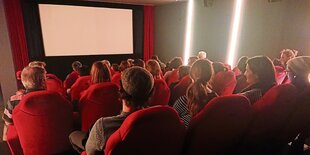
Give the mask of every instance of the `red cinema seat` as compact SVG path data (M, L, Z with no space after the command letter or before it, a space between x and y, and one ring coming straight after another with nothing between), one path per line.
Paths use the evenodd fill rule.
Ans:
M65 97L66 97L66 92L61 83L58 83L60 82L54 79L48 79L47 78L46 83L47 90L52 91L54 91Z
M120 89L121 74L122 73L118 72L114 74L111 79L111 82L115 83Z
M110 137L107 142L105 149L105 155L123 155L125 154L132 155L178 155L181 153L185 134L185 127L181 122L175 110L170 107L166 106L156 106L148 108L133 113L127 117L119 129L114 133Z
M278 84L283 84L281 83L285 82L287 74L286 75L286 71L283 67L279 66L275 66L276 80Z
M43 91L31 92L23 97L23 98L13 111L13 120L17 135L19 139L22 149L23 155L33 155L52 154L56 154L68 151L72 148L68 138L69 135L72 131L73 120L72 117L72 107L70 103L62 96L55 92L47 91ZM9 137L15 133L8 133L8 140L15 138ZM17 147L9 146L16 152L18 148L18 144ZM9 141L8 144L12 144ZM9 130L12 128L10 126Z
M233 71L221 71L223 72L218 72L215 76L212 83L212 87L213 91L215 91L219 96L230 95L232 94L234 90L237 83L236 77Z
M151 104L149 104L150 106L159 105L167 105L169 101L170 95L170 90L165 81L161 79L155 79L154 82L154 89L153 87L154 94L150 100L149 103Z
M186 95L187 88L188 88L191 83L192 85L192 80L188 74L187 76L183 77L178 84L173 87L171 91L171 97L170 95L169 105L173 106L174 102L179 98L184 95Z
M90 76L81 76L81 78L80 76L72 86L70 91L71 101L78 101L80 98L80 94L89 87L91 82L90 81Z
M194 117L192 119L190 123L184 146L185 148L185 154L192 155L206 155L235 154L238 149L238 146L242 139L249 125L253 115L249 101L246 97L239 95L232 95L230 96L223 96L217 97L213 99Z
M178 81L179 75L179 70L178 69L174 69L174 70L170 72L171 73L166 76L165 74L165 80L168 86L170 86L170 84L171 84Z
M283 135L283 131L286 127L289 121L292 114L296 108L297 89L293 85L289 84L282 84L274 87L267 91L263 97L253 105L254 117L250 127L243 142L245 154L277 154L283 151L289 141L287 139L285 135Z
M71 88L71 87L79 77L79 73L75 71L72 71L65 80L63 84L65 89Z
M46 74L47 79L54 79L55 80L62 85L62 82L56 75L52 74Z
M96 122L96 120L102 117L105 117L117 115L121 112L122 106L120 99L119 91L118 87L114 83L108 82L104 82L102 83L94 84L89 87L83 94L79 102L82 128L81 130L85 132L86 131Z

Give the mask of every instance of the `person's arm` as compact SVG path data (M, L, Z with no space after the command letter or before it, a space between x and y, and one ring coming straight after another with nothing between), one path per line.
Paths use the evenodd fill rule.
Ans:
M103 122L102 124L103 119L101 118L102 119L98 119L94 125L91 130L88 138L86 144L85 148L87 153L87 155L90 155L103 154L105 144L106 140L104 138L104 133Z

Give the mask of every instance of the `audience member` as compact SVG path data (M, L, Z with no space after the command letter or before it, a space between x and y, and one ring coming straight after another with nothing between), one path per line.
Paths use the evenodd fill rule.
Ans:
M92 155L102 152L99 154L104 154L103 152L107 141L111 134L113 134L121 125L126 118L128 116L132 113L143 108L147 105L149 97L151 96L154 83L152 76L148 71L140 67L133 67L123 71L121 79L122 83L121 88L121 96L123 108L121 114L116 116L100 118L96 122L92 128L89 134L83 133L79 131L75 131L70 134L70 140L73 146L76 150L80 152L86 149L87 155Z
M310 69L310 56L300 56L290 59L287 63L287 67L288 77L292 84L296 86L300 92L310 87L309 79Z
M138 66L144 68L145 68L145 62L141 59L134 59L133 64L133 66Z
M247 56L244 56L240 57L238 61L237 66L234 70L236 77L237 83L233 92L234 93L239 93L245 88L249 85L248 84L246 80L246 78L244 74L246 70L246 63L249 58Z
M203 51L199 51L198 54L198 59L207 59L207 53L206 52L202 50Z
M198 60L198 57L196 56L192 56L188 58L188 64L186 65L191 66L192 66L193 63L197 60Z
M2 135L6 136L6 129L7 125L13 124L12 113L13 115L13 109L17 106L24 95L35 91L44 90L46 89L46 83L45 85L46 76L46 72L44 68L36 66L32 67L27 66L22 70L21 77L22 84L24 85L25 89L26 90L21 93L19 93L10 97L10 99L5 106L4 113L2 119L3 119L5 123L4 130L4 134ZM4 137L4 141L6 138L7 137Z
M182 58L180 57L177 57L173 58L170 62L170 66L172 69L172 71L169 71L165 73L164 78L168 86L170 86L170 84L177 81L178 79L178 70L179 66L181 66L183 62L182 63Z
M273 63L272 62L268 57L264 56L256 56L251 58L247 61L247 62L245 74L246 80L249 85L249 86L242 90L242 94L249 98L249 99L252 105L253 104L263 96L269 89L277 84L275 76L275 72Z
M190 70L190 74L191 78L195 81L189 87L187 91L187 95L181 96L175 103L173 107L175 108L178 113L181 119L184 123L187 128L188 126L192 116L196 115L207 103L208 101L217 96L212 90L209 85L209 82L213 74L213 69L209 60L203 59L201 59L196 61L193 65Z
M67 89L71 88L71 87L78 78L80 76L78 72L78 70L81 66L82 68L82 66L81 62L77 61L74 61L71 66L73 71L67 76L64 82L64 88Z
M284 49L280 52L281 56L280 54L280 60L282 64L284 67L285 69L288 61L296 56L297 56L298 52L297 50L288 49Z
M93 63L90 74L91 78L91 82L92 84L104 82L108 82L111 81L111 74L109 69L105 63L104 65L101 61L97 61Z
M159 63L155 60L151 59L147 61L146 65L146 69L152 74L154 79L161 79L161 78L160 74L161 70Z

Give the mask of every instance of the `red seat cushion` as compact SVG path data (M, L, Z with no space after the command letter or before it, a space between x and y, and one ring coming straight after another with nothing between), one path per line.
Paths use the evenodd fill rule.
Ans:
M122 73L118 72L114 74L111 79L111 82L115 83L120 89L121 74Z
M192 82L192 80L188 74L187 76L183 77L177 85L173 87L171 91L171 95L169 103L169 105L173 105L175 101L179 98L184 95L186 95L186 93L187 89Z
M65 97L66 97L66 92L61 83L58 83L60 82L54 79L47 79L46 82L47 90L52 91L54 91Z
M170 95L170 90L165 81L161 79L155 79L154 82L154 89L153 87L154 94L150 100L149 103L151 104L149 104L150 106L159 105L167 105L169 101Z
M245 131L246 131L250 123L253 114L251 108L250 104L247 98L243 96L239 95L232 95L230 96L223 96L217 97L213 99L191 120L188 131L185 144L185 150L186 154L190 155L195 154L234 154L234 151L237 150L238 146L242 139Z
M13 119L14 125L18 134L23 151L25 155L35 155L50 154L54 154L66 151L71 149L71 146L68 137L72 129L73 122L72 115L72 107L70 103L64 98L56 92L46 91L37 91L26 94L20 102L13 111Z
M71 87L79 77L79 76L78 72L74 71L72 71L65 80L63 84L65 89L71 88Z
M105 150L105 155L122 155L126 154L145 155L179 155L181 152L184 137L185 133L185 128L181 122L175 110L170 107L166 106L155 106L150 108L144 109L133 113L127 117L121 126L116 132L111 135L107 142Z
M83 94L79 102L81 118L82 122L82 131L87 131L95 121L101 117L105 117L112 116L119 114L121 111L122 105L119 96L120 98L118 86L111 82L104 82L102 83L94 84L89 87Z
M171 84L178 81L179 75L179 70L178 69L174 69L174 70L170 72L167 76L165 80L168 86L170 86L170 84Z

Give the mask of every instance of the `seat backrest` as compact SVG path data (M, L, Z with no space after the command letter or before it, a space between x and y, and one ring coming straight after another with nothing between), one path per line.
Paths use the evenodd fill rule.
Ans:
M120 97L118 88L114 83L110 82L104 82L102 83L94 84L89 87L83 94L79 102L79 107L81 116L82 126L82 131L87 131L91 126L93 124L101 117L105 117L112 116L119 114L121 111L122 106L121 102L119 98Z
M286 76L287 76L286 71L283 67L279 66L275 66L275 68L276 80L278 84L282 84L285 80Z
M167 105L169 101L170 95L170 90L165 81L161 79L155 79L154 81L154 85L153 89L154 93L149 102L150 107L151 106L158 105Z
M80 76L72 86L70 91L71 101L75 101L80 99L80 94L90 86L90 76L82 76L81 78Z
M66 92L63 87L61 83L58 83L60 82L54 79L48 79L47 78L46 83L47 90L52 91L54 91L65 97L66 97Z
M223 72L218 72L215 76L212 83L212 87L213 91L215 91L219 96L230 95L232 94L234 90L237 83L236 77L233 71L221 71Z
M121 74L121 72L118 72L114 74L111 79L111 82L115 84L120 88Z
M105 155L122 155L126 154L145 155L178 155L181 153L185 132L185 127L181 122L175 110L170 107L166 106L155 106L153 107L147 108L133 113L127 117L119 129L114 133L110 137L107 142L105 150Z
M174 69L174 70L170 72L170 73L166 78L165 80L169 88L170 84L174 83L172 82L177 82L179 77L179 70L178 69Z
M35 155L50 154L54 154L66 151L71 149L70 143L68 139L70 132L72 132L73 121L72 116L72 105L63 97L55 92L47 91L38 91L29 93L24 96L20 102L13 111L13 119L14 125L18 134L23 151L25 155Z
M177 99L186 94L187 89L192 82L192 80L188 74L187 76L183 77L178 84L173 87L171 91L171 97L170 95L169 105L173 106L174 103Z
M208 102L208 104L194 117L192 119L190 123L184 146L185 148L185 154L191 155L204 154L234 154L238 147L238 145L241 141L249 125L252 118L253 113L248 99L241 95L232 95L228 96L223 96L217 97Z
M75 71L72 71L67 77L64 81L63 83L63 87L66 89L71 88L71 87L79 77L79 73Z
M283 140L283 136L286 136L281 134L287 123L292 113L296 109L296 105L297 89L293 85L289 84L283 84L274 87L267 91L263 97L253 105L254 117L248 132L243 142L246 150L251 151L251 153L275 153L289 142Z

